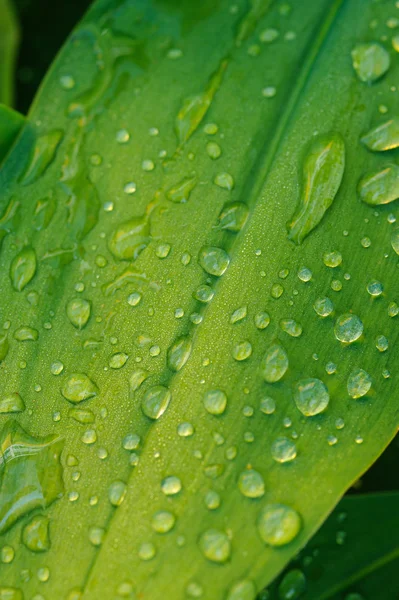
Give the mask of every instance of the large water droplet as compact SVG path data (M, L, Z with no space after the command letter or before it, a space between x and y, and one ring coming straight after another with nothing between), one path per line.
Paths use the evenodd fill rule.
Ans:
M14 332L14 338L18 341L24 342L27 341L37 341L39 337L39 332L35 329L27 326L23 326L19 328Z
M161 489L163 493L167 496L172 496L178 494L182 488L182 484L180 479L176 476L167 476L162 482L161 485Z
M0 399L0 414L4 414L15 413L23 412L25 409L25 405L23 400L17 392L13 392Z
M298 381L294 386L294 397L295 403L298 409L303 415L307 417L316 415L322 412L327 408L330 399L327 387L325 385L321 380L314 378L308 378Z
M231 552L231 546L230 541L226 533L215 529L209 529L202 534L199 541L200 548L204 556L209 560L216 563L224 563L229 559Z
M378 43L374 42L372 43L357 44L351 52L353 66L360 81L367 83L372 83L380 78L388 71L390 64L390 57L388 52Z
M373 206L384 205L399 199L399 166L395 164L391 163L384 168L367 174L360 180L357 189L361 200L367 204Z
M260 473L253 469L247 469L240 474L238 484L240 492L246 497L251 498L259 498L263 496L265 492L265 486L263 478Z
M186 337L183 337L175 341L174 344L168 349L167 358L168 367L173 371L177 372L181 370L187 362L190 356L192 348L192 343L190 339Z
M319 316L324 318L330 315L331 315L334 310L334 306L332 301L327 297L322 297L324 298L317 298L313 306L313 307L315 311Z
M376 151L385 151L394 149L399 146L399 117L393 117L393 118L372 129L361 138L361 142L371 150Z
M163 534L167 533L172 530L175 524L176 519L174 515L167 511L158 511L153 515L152 520L152 527L155 532Z
M206 409L210 414L215 415L219 415L223 414L226 408L227 404L227 397L225 393L221 390L215 389L217 390L210 390L205 393L203 398L203 402Z
M62 395L69 401L73 403L79 403L94 397L97 395L99 391L95 383L86 375L82 373L76 373L70 375L66 380L61 390Z
M208 246L201 249L198 257L199 263L204 270L211 275L219 277L223 275L227 269L229 265L230 261L229 255L223 249L216 247Z
M285 574L278 588L279 600L296 600L305 592L306 588L306 578L304 574L301 570L297 569L292 569Z
M280 322L280 326L283 331L292 337L297 337L301 336L303 330L301 325L294 320L292 319L282 319Z
M168 407L171 399L171 393L167 387L161 385L157 385L148 389L143 398L141 406L144 414L151 419L156 420L162 416Z
M345 313L338 318L335 324L334 331L335 337L341 342L349 344L354 342L360 338L363 332L363 324L359 317L353 314L349 313Z
M273 443L271 447L271 451L272 457L276 462L283 463L289 462L295 459L297 455L297 452L295 443L287 437L281 436L276 439Z
M90 317L91 311L91 306L90 302L82 298L72 298L68 303L66 309L67 316L70 321L72 325L78 329L82 329L87 323Z
M187 177L183 179L167 191L167 198L171 201L175 203L186 203L189 199L191 193L197 183L197 176Z
M283 347L278 342L270 346L263 357L260 364L260 372L267 383L274 383L280 380L284 375L288 369L289 363L287 354Z
M238 343L233 347L233 358L237 361L243 361L247 359L251 356L252 352L252 346L250 342L246 340L243 341Z
M292 508L283 504L267 504L262 510L259 516L258 525L258 529L261 537L265 543L271 546L277 547L285 545L289 543L297 537L301 529L301 519L298 513Z
M10 276L12 284L15 290L22 291L35 275L37 266L36 254L32 247L25 247L13 260L10 267Z
M364 370L360 368L354 368L350 374L347 381L347 387L348 393L352 398L356 399L362 397L366 395L370 389L372 385L372 379L370 375Z
M226 600L253 600L256 595L256 589L255 585L252 581L248 580L243 580L234 584L230 589L227 596Z
M247 220L249 212L248 206L243 203L239 202L232 202L234 203L229 203L224 206L222 211L219 216L219 225L221 229L229 231L236 233L240 231L245 224Z
M22 541L28 549L34 552L46 552L50 547L49 524L48 518L42 515L36 515L24 526L22 533Z
M114 257L120 260L135 260L139 255L149 244L151 240L150 224L148 216L147 215L133 218L119 225L111 235L108 245L110 250Z
M306 156L303 167L303 186L297 210L288 224L288 237L299 245L311 231L317 226L332 203L341 184L345 165L345 147L343 139L339 134L333 133L315 138Z

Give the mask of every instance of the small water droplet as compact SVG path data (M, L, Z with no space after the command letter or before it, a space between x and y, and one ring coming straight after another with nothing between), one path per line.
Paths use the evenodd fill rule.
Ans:
M278 342L270 346L263 357L260 366L260 372L267 383L274 383L278 381L283 377L287 370L289 365L288 357L285 350Z
M226 408L227 404L227 396L222 390L216 389L214 390L210 390L205 393L203 398L203 402L206 409L210 414L215 415L219 415L223 414Z
M212 275L219 277L223 275L227 269L230 263L230 259L228 255L223 249L217 247L208 246L201 248L198 259L200 265L204 270L204 271Z
M342 264L342 255L340 252L336 251L331 251L333 252L328 252L323 255L323 261L326 266L331 268L335 268Z
M358 192L361 200L371 206L385 205L399 199L399 166L392 163L379 170L368 173L361 178L358 185Z
M360 81L367 83L373 83L384 75L388 70L390 66L390 56L383 46L378 43L374 42L370 43L357 44L351 52L353 67Z
M162 416L168 407L171 399L171 394L168 388L161 385L157 385L148 389L143 398L141 405L143 413L152 420L157 420Z
M266 312L260 312L255 315L254 320L255 325L257 329L262 330L266 328L267 328L270 323L270 315Z
M217 174L214 180L214 183L219 187L226 190L231 191L234 187L234 180L232 176L228 173L224 172Z
M90 317L91 311L91 303L83 298L72 298L68 303L66 309L66 313L68 318L72 325L78 329L82 329L87 323Z
M25 546L30 550L34 552L44 552L50 549L49 520L44 515L35 515L24 527L22 533L22 540Z
M399 117L393 117L393 118L372 129L361 138L361 142L371 150L376 151L386 151L399 147Z
M276 403L274 399L270 397L266 397L261 399L260 404L260 408L261 412L265 414L270 415L274 413L276 409Z
M282 319L280 322L280 328L286 333L292 337L296 338L301 336L303 330L301 325L294 320L292 319Z
M161 489L163 493L167 496L172 496L177 494L181 491L182 487L181 481L178 477L174 476L168 476L162 481L161 485Z
M123 502L125 498L127 490L127 485L122 481L119 480L112 482L108 489L108 498L110 503L115 507L120 506Z
M233 358L237 361L243 361L247 359L251 356L252 352L252 346L250 342L246 340L243 341L238 343L233 347Z
M175 524L176 520L174 515L168 511L158 511L153 515L151 524L153 529L156 533L165 534L172 530Z
M372 297L376 297L380 296L383 292L383 287L382 283L376 280L371 280L367 285L367 291Z
M283 436L279 437L272 443L271 450L272 457L276 462L283 463L289 462L295 459L297 455L297 451L295 443L287 437Z
M15 290L20 292L25 288L35 275L37 266L36 252L30 247L25 247L19 254L15 256L11 263L10 270L10 279Z
M230 541L226 533L215 529L209 529L202 534L199 541L200 548L204 556L209 560L216 563L224 563L229 559L231 552L231 546Z
M245 497L252 498L259 498L263 496L265 492L265 486L263 478L261 474L253 469L247 469L241 473L239 477L238 486L240 491Z
M345 313L338 318L335 324L334 331L336 339L346 344L350 344L358 340L362 336L363 332L363 324L359 317L353 314L349 313Z
M304 574L301 570L297 569L292 569L285 574L278 588L279 600L297 600L305 592L306 588L306 578Z
M334 310L334 306L331 300L327 297L322 297L324 298L317 298L313 306L313 307L315 311L319 316L324 318L332 314Z

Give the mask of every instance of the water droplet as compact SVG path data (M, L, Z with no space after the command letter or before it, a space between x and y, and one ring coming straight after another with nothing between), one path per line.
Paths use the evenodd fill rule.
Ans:
M147 542L142 544L141 545L139 549L138 554L138 555L141 560L146 561L152 560L155 557L156 553L156 549L153 543Z
M127 183L126 183L123 189L125 193L130 195L135 193L137 189L136 183L134 182L129 182Z
M223 275L227 269L230 263L230 259L228 255L223 249L217 247L208 246L201 248L198 259L200 265L204 270L204 271L212 275L219 277Z
M335 268L342 264L342 255L340 252L336 251L331 251L333 252L328 252L323 255L323 261L326 266L331 268Z
M25 432L19 424L13 419L8 419L0 432L0 447L2 452L0 463L1 493L0 500L0 535L6 531L19 519L36 509L44 509L63 495L62 467L60 461L60 456L63 446L63 440L56 435L51 435L44 437L33 437Z
M96 443L97 439L97 434L95 430L93 429L89 429L85 431L81 437L81 440L84 444L89 445Z
M292 337L297 337L301 336L303 330L301 325L294 320L292 319L282 319L280 322L280 326L283 331L288 334Z
M70 90L74 88L75 84L75 81L73 77L69 75L62 75L59 80L61 87L66 90Z
M204 130L205 134L210 135L215 135L218 131L219 128L218 128L217 124L213 123L209 123L204 126Z
M389 54L384 47L374 41L373 43L357 44L351 52L353 67L360 81L367 83L372 83L379 79L388 71L390 64L390 58Z
M388 350L389 345L388 340L384 335L378 335L376 339L376 347L380 352L384 352L387 350Z
M279 437L272 443L271 450L272 457L276 462L283 463L289 462L295 459L297 455L297 451L295 443L287 437L283 436Z
M206 90L200 94L188 97L184 102L176 118L175 125L175 129L180 146L185 143L197 129L205 116L222 81L223 75L228 63L226 60L222 60L217 71L211 77L208 83Z
M36 252L30 247L26 247L11 261L10 272L10 278L13 286L16 291L22 291L35 275L37 266Z
M122 368L126 363L128 359L128 355L122 352L120 352L112 355L109 360L109 367L116 370Z
M89 540L92 545L97 547L101 545L104 539L105 535L105 531L103 528L97 527L91 527L89 530Z
M49 524L49 520L44 515L36 515L24 526L22 533L22 540L25 546L30 550L34 552L46 552L50 547Z
M248 307L244 306L239 308L234 311L233 312L230 317L230 323L233 324L239 322L244 319L247 315L247 308Z
M393 118L372 129L361 138L361 142L371 150L376 151L384 151L394 149L399 146L399 117L393 117Z
M267 28L261 32L259 36L259 40L264 43L270 43L276 40L279 36L279 31L273 28Z
M37 138L33 147L29 161L21 180L22 185L29 185L36 181L39 177L43 175L54 159L58 147L63 137L63 132L60 130L54 130L46 134L42 135Z
M226 533L215 529L209 529L202 534L199 541L200 548L204 556L209 560L216 563L224 563L229 559L231 552L231 546L230 541Z
M153 515L152 520L152 527L154 531L158 533L163 534L167 533L172 530L175 524L176 519L174 515L167 511L158 511Z
M360 338L363 333L363 324L359 317L353 314L349 313L345 313L339 317L335 323L334 332L336 339L344 343L348 344L352 343L356 341Z
M219 216L219 226L221 229L236 233L242 229L246 222L249 214L249 210L246 204L239 202L234 202L232 203L227 203L223 208Z
M226 600L253 600L256 595L256 589L255 585L252 581L248 580L243 580L236 583L230 588Z
M208 156L214 160L218 159L221 155L222 151L219 145L215 142L208 142L206 148L206 149Z
M13 392L0 399L0 414L6 414L23 412L25 409L25 405L23 400L17 392Z
M284 293L284 289L282 285L278 284L273 284L272 288L271 289L271 296L275 299L279 299L282 295Z
M233 348L233 358L237 361L243 361L247 359L251 356L252 352L252 346L250 342L246 340L236 344Z
M266 544L275 547L286 545L296 538L302 528L301 519L298 513L292 508L283 504L267 504L262 510L259 516L258 525L258 529L261 537Z
M333 201L341 184L345 165L345 147L343 139L339 134L333 133L315 138L306 156L303 167L303 186L297 210L288 224L288 237L297 244L301 244L305 238L320 222Z
M121 144L125 144L130 140L130 136L129 132L125 129L120 129L122 130L118 130L116 134L116 141Z
M278 342L270 346L263 357L260 366L260 373L267 383L274 383L280 380L284 375L288 369L289 363L287 354L283 347Z
M392 318L397 316L399 313L399 307L397 303L395 302L391 302L388 306L388 316Z
M262 413L269 415L274 413L276 408L276 404L274 399L270 397L266 397L260 400L260 409Z
M396 200L399 198L399 166L392 163L379 170L368 173L360 179L358 186L358 192L362 201L371 206L375 206L387 204Z
M127 485L122 481L119 480L112 482L108 489L108 498L110 503L115 507L120 506L123 502L125 498L127 490Z
M260 312L255 315L254 320L255 325L257 329L262 330L266 328L267 328L270 323L270 315L266 312Z
M294 397L295 403L298 409L303 415L307 417L316 415L322 412L327 408L330 399L327 387L325 385L321 380L314 378L308 378L298 381L294 386Z
M178 203L185 203L189 201L190 195L192 191L195 187L197 183L197 177L195 176L184 178L171 188L167 192L166 196L171 202Z
M253 469L247 469L241 473L239 477L238 486L240 491L245 497L250 498L259 498L263 496L265 492L265 486L263 478L260 473Z
M312 272L309 268L305 267L301 267L298 272L297 275L300 280L305 283L309 282L312 278Z
M324 318L332 314L334 310L334 307L332 302L328 297L325 297L316 299L314 304L313 307L315 311L319 316Z
M3 564L9 564L13 561L15 556L15 552L13 548L10 546L4 545L1 549L0 555L0 559ZM0 599L2 600L1 589L0 587ZM11 600L13 600L13 597L11 597ZM6 595L6 600L8 600Z
M187 362L190 356L192 348L192 343L190 339L186 337L182 337L174 342L174 344L168 349L167 356L167 362L169 369L176 372L180 371L184 366Z
M194 428L192 424L187 422L183 422L185 423L180 423L177 428L177 432L179 436L184 438L189 437L191 437L194 433Z
M277 91L276 87L272 86L267 86L262 89L262 96L266 98L272 98L276 95Z
M117 227L111 235L108 245L109 249L115 258L121 260L136 260L139 255L149 244L151 239L150 224L148 215L136 217L124 222Z
M226 408L227 404L227 397L225 393L221 390L216 389L208 391L204 394L203 401L205 407L208 412L213 415L219 415L223 414Z
M376 280L371 280L367 285L367 291L372 297L376 297L380 296L383 292L383 287L382 283Z
M297 600L305 592L306 588L306 578L304 574L301 570L297 569L292 569L285 574L278 588L279 600Z
M162 416L168 407L171 399L171 394L169 389L161 385L157 385L148 389L143 398L141 406L144 414L151 419L156 420Z
M217 174L214 180L214 183L219 187L226 190L231 191L234 187L234 180L232 176L228 173L224 172Z
M161 486L162 491L166 496L170 496L178 494L182 490L182 485L181 481L178 477L174 476L168 476L162 481Z
M67 316L70 321L72 325L78 329L82 329L87 323L90 317L91 311L91 306L90 302L82 298L74 298L68 302L66 309Z
M199 583L195 582L191 582L186 586L186 591L187 595L191 598L201 598L203 595L203 588Z
M94 397L98 394L99 391L95 383L86 375L82 373L76 373L70 375L65 382L61 390L62 395L69 401L73 403L79 403Z
M366 395L370 389L372 385L372 379L370 375L364 370L360 368L354 368L348 377L347 386L348 393L352 398L356 399L362 397Z

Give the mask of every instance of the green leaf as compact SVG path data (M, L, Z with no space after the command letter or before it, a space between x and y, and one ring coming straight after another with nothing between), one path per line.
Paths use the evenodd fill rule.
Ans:
M299 598L306 600L338 600L342 598L350 600L361 600L365 598L378 598L382 600L394 600L397 596L399 581L398 569L399 565L399 514L398 510L399 492L392 492L383 494L356 496L350 496L343 499L319 531L296 559L269 590L261 593L258 598L285 600Z
M1 394L13 417L32 439L63 438L64 496L36 513L27 513L3 534L1 543L14 549L14 559L0 565L0 585L19 590L26 596L71 599L176 598L252 599L310 539L351 484L365 471L394 436L398 425L398 360L396 356L398 303L396 211L390 183L381 187L379 205L370 207L357 192L360 180L397 162L395 151L372 152L360 139L377 124L379 112L393 120L399 107L391 88L397 84L398 58L384 41L391 65L358 45L394 35L386 25L394 12L390 3L359 0L307 0L297 6L263 0L251 2L153 0L99 0L73 34L53 66L0 173L1 206L0 303L4 332L0 342ZM49 535L40 532L48 549L37 553L23 543L23 530L38 513L48 519ZM286 229L300 208L305 207L294 244ZM9 483L11 505L17 504L20 482ZM0 426L6 433L11 414L0 413ZM323 153L320 142L328 140L333 150ZM307 196L305 174L314 182ZM350 54L357 46L355 69Z
M25 119L21 114L3 105L0 105L0 164L7 154L21 129L24 123Z

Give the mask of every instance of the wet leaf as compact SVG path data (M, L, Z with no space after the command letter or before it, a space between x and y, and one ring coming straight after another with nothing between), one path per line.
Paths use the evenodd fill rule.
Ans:
M200 3L144 0L98 0L58 57L0 171L0 313L2 317L0 399L7 412L0 412L0 430L5 437L14 419L32 440L65 440L60 464L50 449L40 455L40 467L20 457L8 463L14 470L22 461L24 478L38 487L38 477L55 466L66 490L35 504L36 514L18 512L21 477L6 476L11 505L0 495L0 515L11 511L16 521L2 535L2 545L13 548L13 559L0 564L0 586L20 590L14 596L95 600L107 598L250 600L279 573L315 533L347 489L377 457L397 432L399 282L397 275L395 176L378 179L378 201L362 202L375 189L373 176L360 197L364 178L396 165L394 152L373 152L360 140L376 126L378 112L393 120L399 107L391 88L397 84L398 58L393 52L389 62L358 47L372 33L379 48L388 47L386 23L394 11L390 4L368 0L307 0L297 6L264 0L231 2L224 0ZM27 545L20 541L33 529L42 539ZM25 529L39 513L46 520ZM355 71L350 56L357 47Z

